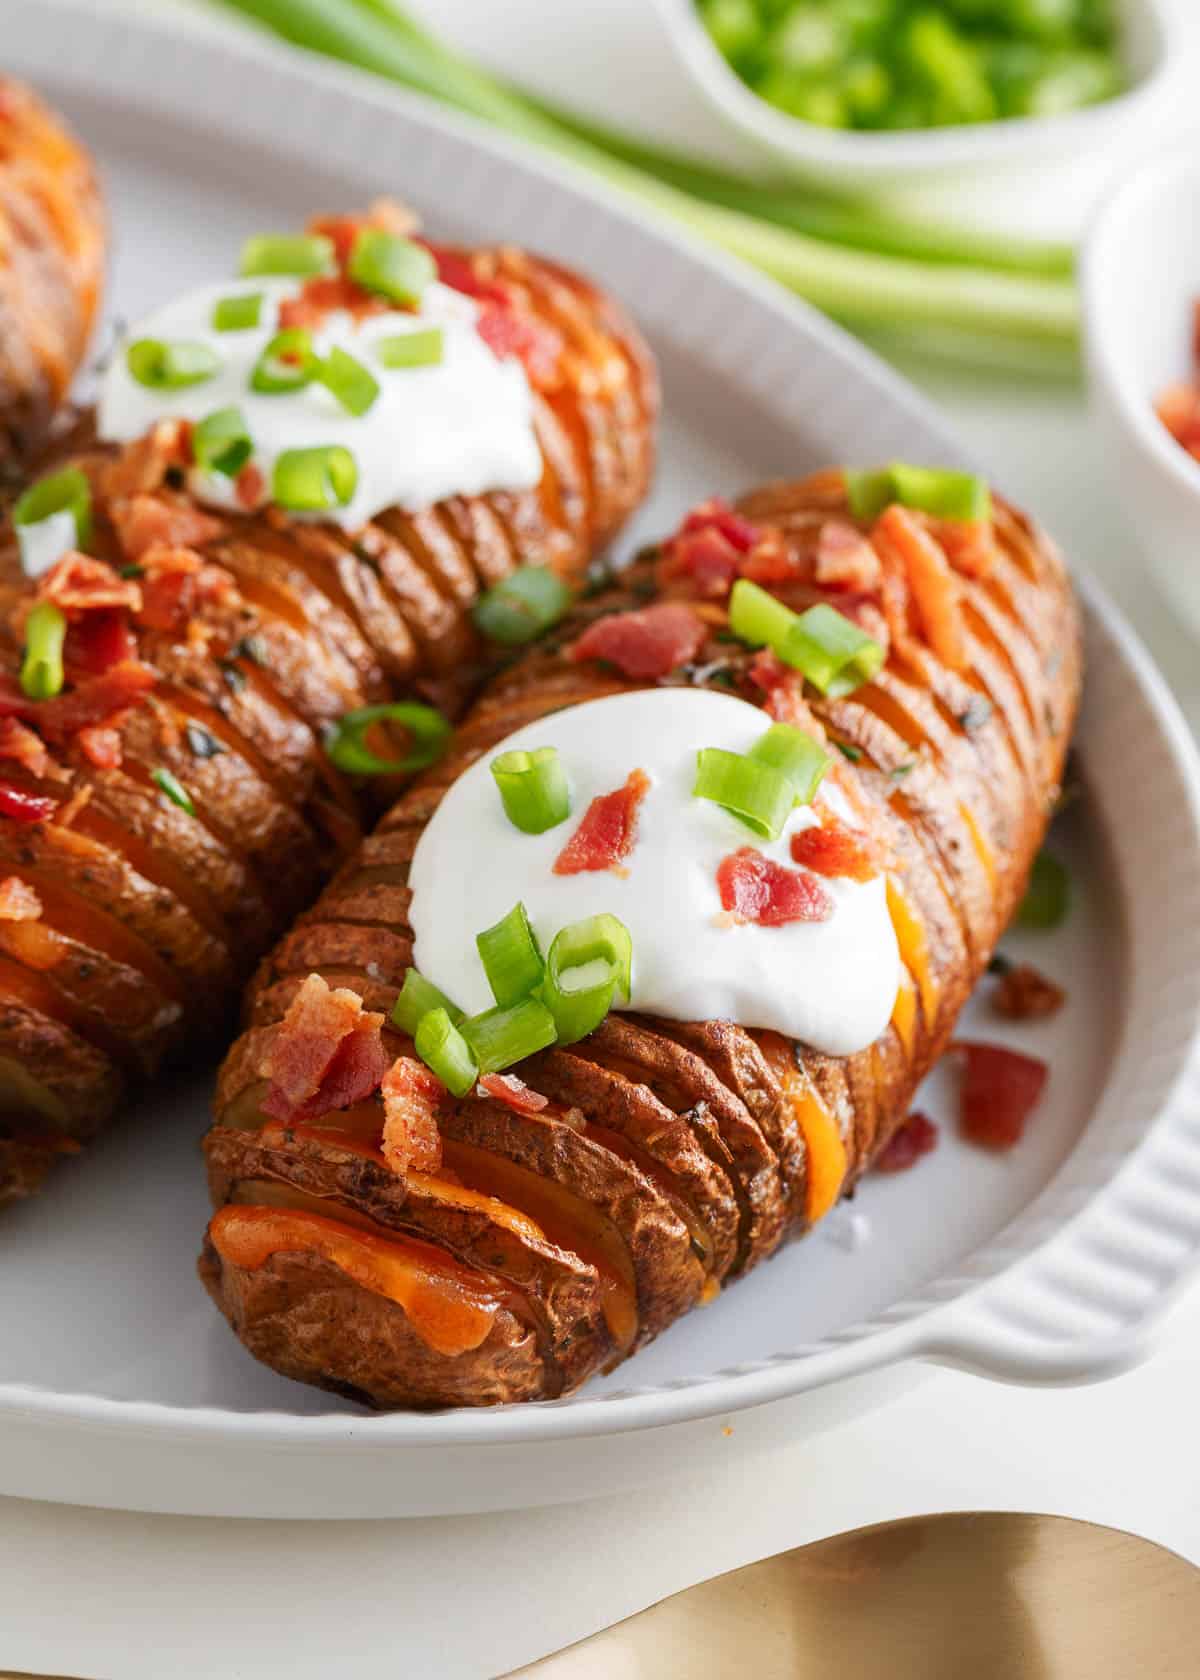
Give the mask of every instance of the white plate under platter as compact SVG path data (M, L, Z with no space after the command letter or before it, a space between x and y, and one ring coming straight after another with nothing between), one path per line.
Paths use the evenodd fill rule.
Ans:
M1001 1161L968 1150L945 1124L943 1147L905 1179L868 1181L855 1203L874 1229L867 1246L848 1253L823 1233L793 1248L579 1397L542 1406L376 1417L280 1378L249 1360L202 1295L192 1265L206 1206L196 1142L205 1123L206 1071L155 1097L36 1199L0 1222L0 1492L129 1508L241 1516L376 1516L478 1510L584 1497L671 1474L702 1474L706 1458L817 1430L879 1401L938 1360L1004 1381L1072 1383L1107 1376L1136 1362L1200 1252L1200 1081L1192 1065L1200 1014L1200 776L1190 738L1166 689L1130 632L1093 590L1085 589L1090 674L1078 742L1086 794L1056 843L1070 855L1078 891L1074 916L1058 935L1012 939L1070 987L1060 1020L1017 1036L1053 1064L1050 1095L1022 1147ZM515 238L575 262L635 308L664 363L667 413L659 486L623 546L664 528L696 497L837 459L961 459L961 451L922 399L847 337L770 286L469 127L359 76L43 0L6 0L5 62L67 107L103 161L118 244L110 310L129 316L197 277L227 270L244 234L388 190L408 198L448 235ZM921 1102L947 1121L952 1096L936 1074Z

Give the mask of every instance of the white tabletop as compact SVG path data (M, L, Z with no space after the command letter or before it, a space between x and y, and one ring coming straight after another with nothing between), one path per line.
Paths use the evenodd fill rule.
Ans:
M1087 1518L1143 1533L1200 1563L1200 1471L1193 1445L1200 1400L1200 1291L1172 1315L1158 1356L1127 1377L1086 1390L1020 1391L937 1370L889 1405L812 1440L756 1456L740 1452L736 1419L726 1467L704 1483L669 1486L585 1505L482 1517L402 1522L295 1524L146 1517L0 1499L0 1667L111 1680L316 1680L371 1669L423 1680L482 1680L579 1637L693 1582L807 1540L886 1518L945 1509L1026 1509ZM998 479L1054 528L1076 564L1098 574L1138 627L1200 729L1200 657L1150 587L1091 435L1079 390L907 367L950 413ZM617 27L646 17L645 0L579 0L554 8L533 0L420 0L426 15L502 68L565 96L580 55L567 30L590 29L587 81L602 88L612 117L619 86L643 103L654 45ZM657 103L684 128L697 117L672 83ZM611 75L592 56L608 38Z

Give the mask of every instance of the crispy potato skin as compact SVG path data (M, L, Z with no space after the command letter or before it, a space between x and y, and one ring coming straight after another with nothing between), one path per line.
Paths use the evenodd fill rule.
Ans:
M906 1117L915 1086L947 1045L961 1008L1019 902L1058 788L1081 681L1080 625L1062 559L1048 539L1012 507L995 504L996 559L987 579L959 579L969 645L964 669L951 671L919 639L896 643L879 678L838 702L790 689L787 703L851 754L833 753L833 775L889 861L889 878L902 888L917 935L907 963L918 990L910 1027L892 1023L868 1049L840 1060L725 1021L686 1023L615 1014L588 1040L534 1057L513 1070L552 1106L530 1115L473 1094L450 1105L441 1122L449 1180L486 1154L555 1187L569 1224L554 1240L569 1249L572 1217L584 1247L586 1210L619 1234L636 1297L637 1331L623 1340L599 1336L602 1315L582 1316L571 1338L559 1311L539 1395L562 1394L629 1352L812 1224L817 1202L806 1120L814 1105L838 1125L845 1154L840 1193L850 1190ZM268 1160L255 1132L253 1076L261 1051L305 976L314 969L385 1010L411 958L407 872L420 831L455 776L517 728L553 710L640 685L565 651L595 617L689 591L671 577L660 553L645 556L607 592L582 601L551 643L534 649L486 687L459 732L454 753L419 779L260 968L246 999L247 1032L231 1052L218 1083L217 1122L207 1138L215 1206L255 1179L284 1199L315 1186L330 1214L367 1207L381 1225L420 1233L466 1263L480 1259L447 1224L437 1231L377 1189L382 1156L357 1187L320 1139L274 1139ZM252 1352L269 1363L384 1406L431 1403L430 1359L415 1361L410 1394L402 1365L363 1366L360 1336L327 1322L323 1344L307 1332L297 1353L278 1335L274 1283L223 1259L209 1243L201 1266L208 1289ZM752 493L740 511L789 543L806 543L825 518L850 519L840 471ZM767 699L751 653L722 637L725 607L706 602L712 635L691 666L665 680L710 684L761 702ZM472 1392L448 1366L443 1404L529 1398L524 1369L508 1380L505 1350ZM519 1206L530 1180L510 1177L494 1191ZM522 1287L544 1310L548 1279L529 1271ZM390 1323L393 1304L377 1297L373 1311Z
M38 447L84 355L95 318L103 276L106 224L98 185L89 155L62 122L26 86L0 78L0 473L9 474Z
M121 569L144 557L133 549L131 510L200 555L211 585L179 623L134 620L138 656L158 673L148 699L119 716L120 768L96 768L75 740L56 748L45 776L4 759L0 781L59 802L59 814L29 827L0 818L0 878L16 874L43 897L42 926L61 940L61 960L35 972L0 926L0 1060L24 1065L37 1085L36 1100L0 1076L0 1203L27 1192L55 1155L39 1137L84 1138L106 1123L129 1093L178 1051L229 1032L239 992L254 964L361 839L366 816L383 802L377 789L351 786L324 756L324 732L348 710L412 693L455 714L496 659L475 630L470 611L480 593L521 565L548 565L573 582L645 494L652 473L659 397L654 364L636 329L610 299L566 270L509 247L457 252L480 279L503 282L515 313L554 329L564 346L555 377L535 393L544 478L530 491L453 499L415 513L390 510L358 532L290 521L278 510L210 518L203 534L170 535L194 522L194 506L177 486L187 443L170 426L119 451L99 444L85 414L40 465L79 464L93 485L93 555ZM29 593L11 531L0 540L0 675L15 679L21 660L19 612ZM155 778L166 770L191 794L194 815L165 799ZM3 392L7 276L0 267L0 400ZM0 210L3 214L5 109L0 87ZM77 165L63 137L64 194ZM66 310L50 277L51 305Z

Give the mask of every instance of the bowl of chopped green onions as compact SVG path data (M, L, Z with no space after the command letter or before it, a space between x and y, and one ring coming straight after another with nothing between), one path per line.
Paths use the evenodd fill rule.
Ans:
M799 171L868 184L895 177L986 169L1089 150L1114 138L1120 124L1163 94L1171 67L1170 15L1161 0L655 0L675 49L695 84L726 120Z

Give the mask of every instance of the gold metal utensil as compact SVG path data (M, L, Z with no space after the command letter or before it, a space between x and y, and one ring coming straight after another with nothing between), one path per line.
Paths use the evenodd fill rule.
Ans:
M1200 1570L1163 1548L1120 1531L1058 1517L995 1513L966 1513L917 1517L864 1528L792 1550L693 1587L559 1653L514 1672L508 1680L784 1680L1050 1680L1197 1680L1200 1675Z

